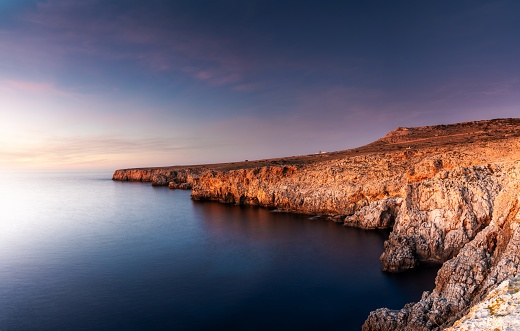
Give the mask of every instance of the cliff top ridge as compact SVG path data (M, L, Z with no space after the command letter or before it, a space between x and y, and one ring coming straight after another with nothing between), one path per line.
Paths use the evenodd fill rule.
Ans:
M137 168L135 169L169 169L174 170L180 168L209 168L223 170L241 169L274 165L301 165L323 161L343 158L353 156L388 153L411 150L432 150L455 147L454 146L471 148L474 144L483 145L490 141L503 140L520 137L520 118L507 118L503 119L493 119L442 125L415 127L400 127L388 133L382 138L366 145L351 149L333 152L322 153L249 161L232 162L216 164L195 165Z
M496 119L457 123L453 124L429 126L417 127L400 127L390 132L384 137L373 143L380 142L390 144L415 142L420 139L433 141L438 140L441 142L449 143L453 141L464 141L469 139L460 139L459 137L467 136L480 139L483 138L499 138L514 135L520 127L520 118L507 118L505 119Z

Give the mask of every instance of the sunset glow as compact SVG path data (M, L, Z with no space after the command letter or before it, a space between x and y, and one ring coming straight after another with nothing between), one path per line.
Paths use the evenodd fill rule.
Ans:
M3 1L0 7L0 169L109 169L129 167L220 162L303 154L352 148L372 141L398 126L414 126L519 116L520 88L519 3L514 1L476 1L464 6L445 1L435 3L332 1L322 4L311 2L215 2L195 3L187 1L106 1L47 0L43 1Z

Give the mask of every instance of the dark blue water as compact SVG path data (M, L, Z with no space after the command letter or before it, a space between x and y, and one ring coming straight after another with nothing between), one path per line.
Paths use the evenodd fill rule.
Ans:
M384 234L342 227L331 222L309 220L307 216L271 212L265 209L191 202L190 192L151 187L147 184L112 182L110 173L34 173L22 175L3 174L0 178L0 330L336 330L359 330L370 311L380 307L400 308L407 302L419 300L423 290L432 290L436 269L426 269L399 275L381 273L378 259L383 249Z

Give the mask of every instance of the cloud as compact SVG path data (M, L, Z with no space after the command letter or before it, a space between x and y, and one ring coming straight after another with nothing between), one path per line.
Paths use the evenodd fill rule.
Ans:
M191 151L212 148L220 144L213 142L208 142L203 139L186 137L168 138L152 138L136 139L111 136L75 136L61 137L50 135L45 136L41 135L37 139L33 139L31 143L26 142L20 145L15 142L4 141L1 145L0 152L2 163L6 165L34 168L50 166L54 167L75 166L101 160L105 163L113 162L123 158L135 162L139 157L144 158L154 154L153 163L168 159L175 159L175 154L187 150Z
M26 94L35 94L51 96L62 96L71 97L76 95L72 93L59 88L50 82L46 82L14 80L4 80L0 82L0 89L6 89L12 92L16 92Z
M520 79L516 78L511 79L496 81L487 82L481 86L480 90L478 93L484 96L495 96L499 97L508 96L515 94L515 96L520 87Z
M178 81L183 77L215 87L225 87L234 92L250 92L269 84L264 83L266 73L283 77L282 72L307 73L313 75L343 75L352 74L353 67L359 67L361 60L341 58L335 59L318 57L296 52L289 47L283 51L278 45L275 50L269 37L261 37L254 30L225 28L225 22L204 22L204 17L190 17L175 5L171 8L161 2L115 1L110 3L98 0L77 1L73 0L50 0L38 3L34 9L20 16L17 26L0 28L0 51L4 51L0 60L29 64L37 68L53 68L54 72L75 73L84 69L88 75L94 70L101 80L104 75L110 75L111 67L125 66L126 71L146 70ZM354 65L347 65L347 60Z
M4 54L3 59L45 68L51 66L57 68L65 66L73 71L86 65L84 57L90 57L94 61L127 61L139 64L151 70L164 73L187 75L193 79L217 86L231 85L242 80L247 67L242 59L230 50L233 46L231 40L207 31L197 31L189 27L189 23L184 22L181 15L164 17L154 7L154 3L144 5L136 2L114 2L114 9L104 1L90 0L84 1L62 0L52 0L38 3L35 9L22 15L16 27L0 27L0 49Z

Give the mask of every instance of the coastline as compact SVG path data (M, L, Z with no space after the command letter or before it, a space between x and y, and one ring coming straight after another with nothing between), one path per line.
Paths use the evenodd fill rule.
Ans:
M420 302L407 305L398 312L384 308L371 312L362 330L439 330L451 325L501 283L519 272L520 258L520 222L517 218L520 204L516 195L520 186L520 133L520 119L503 119L417 128L399 128L374 143L347 151L277 159L208 165L116 170L113 180L151 181L153 185L167 185L171 188L192 189L193 200L211 200L226 203L263 206L289 212L320 215L345 225L368 229L392 229L381 258L382 269L391 272L398 272L414 268L423 263L443 263L436 280L436 288L431 292L424 292Z

